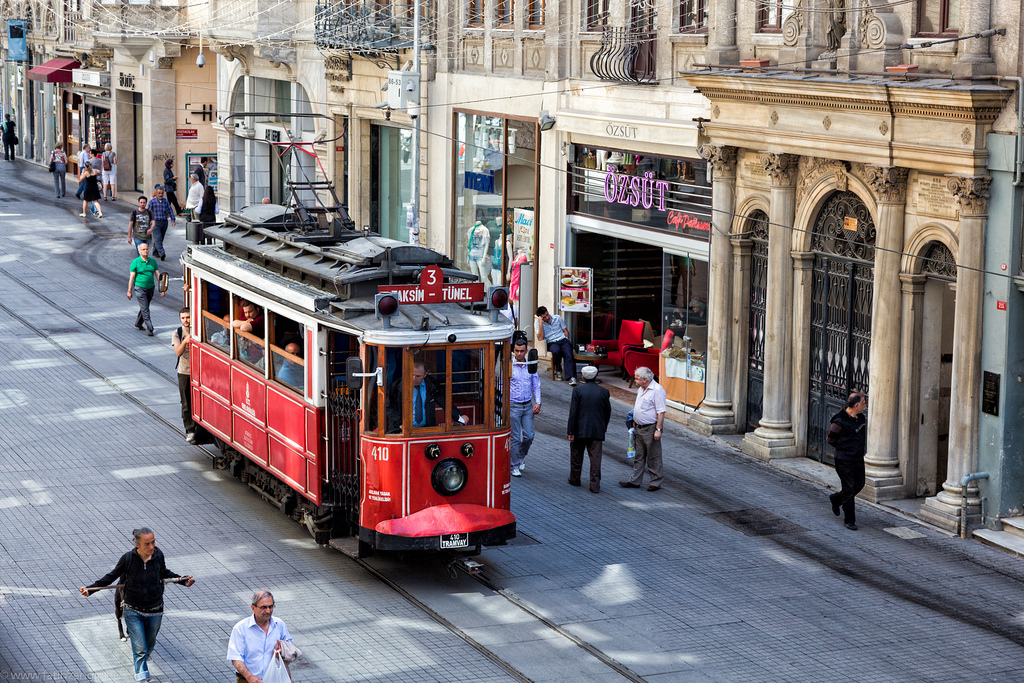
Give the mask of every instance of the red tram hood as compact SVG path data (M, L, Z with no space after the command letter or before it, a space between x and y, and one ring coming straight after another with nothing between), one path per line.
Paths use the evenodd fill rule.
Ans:
M516 522L514 515L509 511L472 504L441 504L425 509L402 518L382 521L376 526L375 531L382 534L406 537L423 537L454 533L474 532L498 528Z

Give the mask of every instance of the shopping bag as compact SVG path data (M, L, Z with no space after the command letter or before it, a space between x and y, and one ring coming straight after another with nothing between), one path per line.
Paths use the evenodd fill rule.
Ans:
M263 683L291 683L290 676L282 659L280 652L276 652L273 657L269 666L262 678Z

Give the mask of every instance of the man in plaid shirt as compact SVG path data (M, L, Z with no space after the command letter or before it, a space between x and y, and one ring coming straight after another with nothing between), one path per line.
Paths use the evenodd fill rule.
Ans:
M152 213L154 220L154 228L153 233L154 243L153 247L154 255L162 261L166 261L166 254L163 244L163 240L168 227L168 219L173 226L176 222L175 214L168 199L164 195L163 185L156 185L154 198L149 202L148 207Z

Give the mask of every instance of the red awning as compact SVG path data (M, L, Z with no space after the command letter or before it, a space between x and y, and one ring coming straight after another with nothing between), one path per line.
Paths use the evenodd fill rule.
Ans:
M58 82L72 82L72 69L79 68L80 62L76 60L67 58L55 58L31 69L27 73L28 78L36 81L53 83Z

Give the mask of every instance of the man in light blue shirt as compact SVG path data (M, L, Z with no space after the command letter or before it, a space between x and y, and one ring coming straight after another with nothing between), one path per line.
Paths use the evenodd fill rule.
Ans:
M241 620L234 626L228 644L227 659L235 667L238 683L261 683L275 652L280 650L280 641L293 642L288 630L283 621L272 616L274 605L274 598L270 592L261 590L254 593L252 600L252 616Z
M537 338L546 340L548 349L551 353L556 379L563 379L561 371L564 361L564 379L569 382L570 386L575 386L577 382L575 377L576 371L571 342L568 337L568 332L562 316L552 314L542 305L535 313L540 320L541 328L538 332Z
M541 402L540 383L538 374L530 372L526 359L527 355L527 345L525 336L514 341L510 389L511 446L511 475L518 478L524 468L524 461L534 439L534 416L540 412Z

